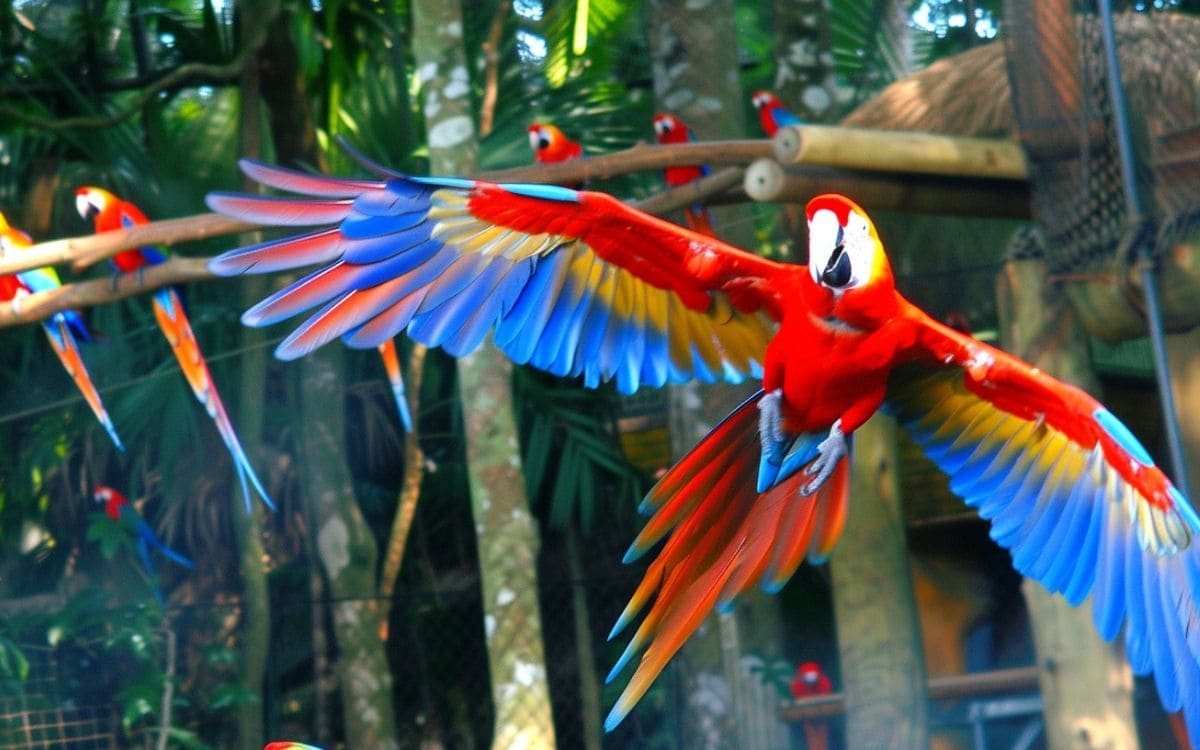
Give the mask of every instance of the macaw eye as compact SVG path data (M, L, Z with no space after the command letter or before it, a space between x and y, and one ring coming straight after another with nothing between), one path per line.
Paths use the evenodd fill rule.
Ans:
M827 286L835 289L845 287L852 279L852 269L850 256L845 252L845 243L839 243L834 249L824 270L821 275L821 282Z
M664 118L656 121L654 125L656 132L663 136L668 133L673 129L670 120Z

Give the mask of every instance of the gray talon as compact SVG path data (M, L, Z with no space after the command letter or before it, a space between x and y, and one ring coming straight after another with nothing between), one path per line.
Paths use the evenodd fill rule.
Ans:
M847 440L841 428L841 423L838 419L831 427L829 435L817 445L818 455L804 471L806 475L814 477L801 490L802 494L806 496L811 495L818 491L829 478L840 460L848 454Z

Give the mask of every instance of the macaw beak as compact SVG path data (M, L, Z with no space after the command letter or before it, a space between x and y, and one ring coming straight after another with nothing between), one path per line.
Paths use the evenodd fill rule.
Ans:
M88 193L78 193L75 198L76 208L82 219L89 220L93 218L101 212L102 207L92 200Z

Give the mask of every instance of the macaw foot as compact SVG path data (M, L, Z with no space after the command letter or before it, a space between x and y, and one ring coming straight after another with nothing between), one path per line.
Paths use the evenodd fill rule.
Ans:
M783 426L782 401L783 394L780 388L763 395L758 404L759 414L759 428L761 448L760 466L758 476L757 491L761 493L773 486L778 481L780 470L790 446L796 437L787 433Z
M145 266L138 266L135 272L136 276L137 283L139 287L144 286L144 270Z
M841 421L837 420L833 424L827 437L818 444L817 449L818 455L805 470L805 474L814 478L801 488L801 493L806 496L814 494L829 478L840 460L848 455L848 442L841 428Z
M110 278L110 293L115 293L117 290L119 279L121 275L120 272L117 272L112 274Z

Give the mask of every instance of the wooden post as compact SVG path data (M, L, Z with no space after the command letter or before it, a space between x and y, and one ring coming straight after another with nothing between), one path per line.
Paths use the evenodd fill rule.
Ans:
M878 414L855 432L850 507L845 532L831 559L834 606L846 704L847 748L876 750L929 747L925 669L906 547L904 522L900 504L896 424L891 418Z
M1138 742L1132 704L1132 675L1120 645L1102 642L1092 622L1091 599L1079 607L1071 607L1060 597L1052 596L1039 584L1027 579L1022 587L1030 614L1039 668L1047 744L1050 750L1089 748L1137 748ZM1085 340L1067 296L1048 289L1042 264L1033 260L1008 262L997 284L1001 338L1003 347L1059 378L1094 392L1097 384L1089 366Z
M1004 139L970 138L904 131L893 131L835 126L801 125L781 128L773 138L775 158L782 164L803 164L889 172L900 172L1014 180L1028 179L1028 167L1023 150L1015 141Z
M854 171L825 167L800 166L786 167L771 159L761 159L752 163L745 173L744 190L755 201L803 203L819 193L836 192L850 196L869 211L893 211L1001 218L1029 219L1031 210L1027 183L1010 180L987 180L950 177Z

